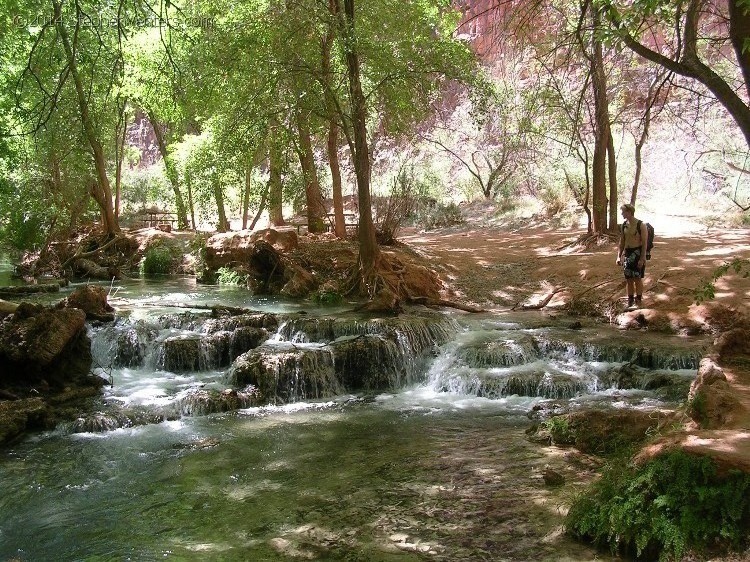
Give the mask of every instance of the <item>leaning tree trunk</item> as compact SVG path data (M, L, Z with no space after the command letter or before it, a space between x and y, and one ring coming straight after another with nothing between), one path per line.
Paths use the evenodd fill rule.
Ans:
M608 173L609 187L609 231L616 232L618 225L618 193L617 170L617 164L613 138L610 127L607 148Z
M326 210L324 206L317 173L312 145L308 114L303 110L298 109L296 113L297 128L299 137L299 158L305 182L305 188L307 212L308 231L312 233L320 233L325 231L325 224Z
M112 192L106 168L106 161L103 149L96 133L92 118L89 112L88 99L78 68L76 58L64 22L61 3L56 0L52 0L55 26L62 42L68 65L68 69L74 81L81 119L85 135L91 149L98 180L94 183L95 191L95 200L100 207L104 228L109 235L114 235L120 231L114 212Z
M226 215L224 200L224 196L219 179L215 174L212 179L214 196L217 208L218 218L217 230L222 233L229 231L229 224Z
M153 111L149 110L148 117L153 129L159 151L164 163L166 174L174 193L177 212L178 226L181 230L188 227L187 213L184 201L179 185L178 173L173 161L168 152L164 130L166 126L158 121Z
M342 181L338 154L339 134L339 127L336 121L335 101L332 94L333 84L333 76L331 68L331 51L334 39L334 27L332 23L328 28L326 35L322 39L322 71L324 84L326 109L328 121L327 152L332 181L332 192L334 216L334 230L337 237L343 239L346 235L346 227L343 206ZM334 0L329 0L329 9L333 15L336 8Z
M269 146L269 178L268 182L269 204L269 218L271 226L282 226L285 224L282 207L283 203L283 195L281 177L282 162L278 136L278 124L274 119L270 125Z

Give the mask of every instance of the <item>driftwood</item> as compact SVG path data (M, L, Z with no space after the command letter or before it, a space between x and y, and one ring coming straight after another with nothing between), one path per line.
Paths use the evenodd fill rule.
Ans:
M14 313L17 308L18 308L18 304L0 299L0 314L7 314Z
M614 279L609 279L593 285L585 289L579 293L573 296L571 300L575 300L581 297L585 294L592 290L608 284L623 280L620 278L612 278Z
M453 308L467 312L474 313L481 313L487 311L484 309L456 302L443 299L437 299L426 297L413 297L408 300L414 303L421 304L425 306L437 308L438 307L446 307Z
M80 247L75 251L74 255L69 258L62 263L60 268L63 270L71 263L82 258L86 258L92 256L101 251L109 247L122 238L116 236L103 245L98 247L95 249L87 252L83 252L82 248Z
M118 277L118 275L112 275L109 269L100 265L90 259L80 258L75 263L75 270L82 277L94 278L95 279L109 280L114 277Z
M0 295L24 295L40 293L46 293L59 292L60 288L60 283L46 283L44 284L30 285L8 286L0 287Z
M0 389L0 400L9 400L13 401L21 399L19 398L21 397L9 391L2 389Z
M533 305L518 305L521 303L518 303L511 308L511 310L538 310L543 308L547 306L555 294L563 290L563 287L557 287L552 290L540 303Z

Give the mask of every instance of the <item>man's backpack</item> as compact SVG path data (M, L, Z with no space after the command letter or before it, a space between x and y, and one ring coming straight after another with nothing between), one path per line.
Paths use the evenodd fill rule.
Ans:
M653 227L650 223L646 223L647 231L647 239L646 256L646 260L651 260L651 251L653 247L653 242L655 233ZM639 233L641 227L642 221L639 220L637 223L637 229ZM624 233L625 224L623 223L620 230Z

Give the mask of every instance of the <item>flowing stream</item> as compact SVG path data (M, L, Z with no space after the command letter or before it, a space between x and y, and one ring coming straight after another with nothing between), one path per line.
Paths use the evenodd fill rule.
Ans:
M452 314L419 316L405 328L390 320L361 318L340 309L315 310L275 300L252 299L239 289L196 286L186 279L158 283L134 282L112 290L121 315L115 326L91 327L92 346L102 376L112 379L96 417L28 438L0 452L0 560L404 560L546 560L551 561L618 560L566 538L561 529L566 504L593 476L593 469L567 450L530 443L525 436L532 407L553 401L566 408L592 407L657 409L676 404L693 378L703 342L668 337L622 334L600 325L573 330L566 321L535 313L501 316ZM245 349L202 311L181 308L215 302L271 313L277 325L265 318L267 337L251 357L294 356L292 404L227 406L233 362ZM383 342L389 333L397 347L379 346L378 360L387 376L387 389L353 392L332 379L343 346L371 337ZM565 486L546 487L541 476L547 466L565 476ZM308 354L313 354L320 379L307 380L299 365L311 365ZM623 384L623 366L628 365L628 384ZM280 366L275 381L287 381Z

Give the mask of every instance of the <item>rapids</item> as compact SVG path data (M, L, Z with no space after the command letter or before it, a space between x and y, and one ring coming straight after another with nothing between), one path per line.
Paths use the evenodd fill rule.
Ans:
M621 333L599 324L572 330L569 321L535 312L498 316L415 311L398 318L373 318L335 309L316 309L272 299L254 299L238 288L196 286L187 280L126 283L112 289L119 316L116 324L89 328L99 373L110 381L98 410L52 432L35 435L0 452L0 559L27 560L513 560L616 560L567 539L560 529L566 504L595 474L584 455L531 443L524 437L532 407L553 401L569 408L669 408L684 399L705 342L645 333ZM215 303L252 308L255 314L215 319L205 310L184 308ZM541 476L547 468L564 475L567 484L559 488L546 487Z

